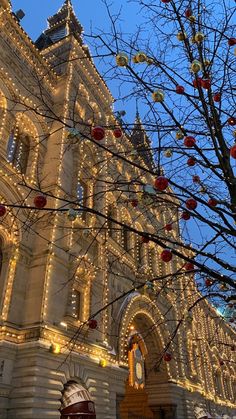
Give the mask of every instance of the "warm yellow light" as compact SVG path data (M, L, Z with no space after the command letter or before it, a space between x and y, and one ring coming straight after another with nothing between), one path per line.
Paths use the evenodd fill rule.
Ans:
M52 352L54 354L60 354L61 352L61 346L59 344L53 343L52 343L50 347L50 352Z
M100 359L99 364L101 367L105 368L107 365L107 361L104 359Z

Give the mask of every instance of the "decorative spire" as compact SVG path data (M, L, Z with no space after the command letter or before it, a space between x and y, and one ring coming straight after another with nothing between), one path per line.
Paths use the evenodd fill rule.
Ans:
M140 156L150 169L151 168L153 167L153 158L151 150L151 143L146 133L139 114L137 102L136 103L136 116L134 125L132 133L130 138L132 143L134 147L138 152Z
M43 49L53 44L70 35L72 35L82 44L81 36L83 29L81 25L77 19L72 5L71 0L65 0L63 4L56 14L48 18L48 27L38 39L35 44L39 49Z

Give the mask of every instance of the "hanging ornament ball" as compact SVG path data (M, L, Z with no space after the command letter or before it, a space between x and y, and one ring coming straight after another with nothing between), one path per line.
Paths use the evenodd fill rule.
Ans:
M166 224L164 228L165 228L166 231L171 231L173 228L171 223L167 223L169 224Z
M208 201L208 205L212 207L216 207L218 203L218 201L214 198L210 198Z
M113 131L113 136L114 134L115 138L121 138L122 136L122 132L120 128L115 128Z
M236 118L234 117L230 117L230 119L229 117L227 121L230 126L232 126L236 125Z
M170 0L161 0L162 3L170 3L172 1Z
M137 207L138 205L138 200L135 199L131 201L131 205L134 207Z
M191 262L186 262L184 266L184 269L187 271L193 271L194 269L194 264Z
M211 86L211 80L209 79L201 79L201 84L202 88L203 88L207 90L209 90Z
M193 80L193 84L194 88L200 87L201 85L202 78L201 77L197 77L197 78Z
M196 200L194 198L190 198L186 200L185 204L187 209L191 210L195 210L196 209L198 204Z
M234 144L230 149L230 155L232 158L236 159L236 144Z
M75 221L75 220L77 217L77 212L73 209L69 209L67 215L67 216L70 221Z
M164 92L161 90L156 90L158 91L154 91L152 94L152 98L154 102L163 102L164 100Z
M176 132L176 139L179 140L184 138L184 133L180 130Z
M147 57L145 53L141 51L139 51L136 55L136 59L138 63L142 63L146 61Z
M97 126L92 129L92 136L96 141L100 141L104 139L105 135L105 131L102 127L98 126Z
M136 55L132 57L132 60L134 64L137 64L138 63L137 56L138 55Z
M189 8L185 10L185 17L188 18L191 16L192 16L192 10Z
M41 209L45 207L47 203L47 200L45 196L43 195L37 195L34 199L34 204L36 208Z
M167 262L171 261L172 257L173 256L171 251L167 249L163 250L160 256L163 262Z
M210 278L206 278L205 283L206 287L210 287L213 283L211 279Z
M174 152L170 149L167 149L164 153L165 157L169 158L172 157L173 153Z
M233 344L231 347L231 351L235 351L235 346Z
M149 237L145 236L142 236L141 238L141 242L145 244L149 243Z
M192 179L194 183L200 183L200 177L197 175L193 175Z
M206 67L210 66L211 62L209 59L204 59L204 64Z
M185 88L183 86L179 85L177 85L176 88L176 93L179 94L183 94L185 92Z
M172 359L172 355L170 353L166 352L165 352L163 356L164 361L166 362L170 362Z
M160 177L157 177L154 183L154 187L159 190L162 191L163 191L168 187L168 183L169 183L168 179L163 176L158 176Z
M6 207L4 205L0 205L0 217L3 217L6 213Z
M123 53L120 53L116 55L116 62L117 66L124 67L128 65L128 61L129 61L127 54Z
M196 160L192 157L189 157L188 161L187 159L187 165L190 166L194 166L196 164Z
M220 366L223 366L224 364L224 362L221 358L219 361Z
M194 38L197 43L198 41L198 43L203 41L205 37L205 36L202 32L198 32L196 33Z
M200 62L198 60L194 60L191 64L191 71L194 73L196 73L200 71L202 67Z
M190 219L191 218L191 214L190 216L189 212L185 211L183 211L181 215L181 219L185 220L186 221Z
M236 38L229 38L228 40L228 44L229 46L233 46L236 45Z
M214 102L220 102L221 98L221 93L218 92L214 94L213 97Z
M187 38L187 34L185 32L179 31L181 32L178 32L176 36L177 36L177 38L179 41L183 41Z
M194 137L190 136L186 136L184 139L184 144L187 148L191 148L195 145L196 141L196 139Z
M196 21L196 17L194 15L190 15L192 16L188 16L190 17L188 18L191 23L194 23ZM195 39L193 39L194 41L195 43Z
M95 329L97 328L97 320L93 319L90 319L88 323L89 328L94 330Z

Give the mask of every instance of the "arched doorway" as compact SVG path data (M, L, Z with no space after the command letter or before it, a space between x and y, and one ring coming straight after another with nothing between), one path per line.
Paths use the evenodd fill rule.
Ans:
M61 412L61 419L96 419L96 416L94 402L92 401L88 391L81 385L75 381L71 381L67 382L62 393L60 414Z

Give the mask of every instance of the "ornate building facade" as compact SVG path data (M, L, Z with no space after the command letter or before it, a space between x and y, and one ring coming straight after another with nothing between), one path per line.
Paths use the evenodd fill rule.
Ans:
M122 135L122 145L108 129L103 148L90 138L91 125L111 126L117 124L112 111L113 98L94 65L88 49L82 39L82 28L75 15L70 0L65 1L60 10L48 20L48 28L34 44L21 27L8 0L0 0L0 61L0 128L1 132L0 161L0 187L1 205L8 210L0 217L0 419L61 419L87 417L101 419L130 418L187 419L211 417L236 417L235 332L206 300L202 300L189 313L187 308L194 304L198 292L193 278L184 274L167 283L165 279L181 267L180 261L174 261L167 265L160 261L158 247L148 243L140 243L140 237L132 229L151 233L161 224L166 224L174 209L169 206L141 208L151 197L147 195L136 209L136 198L140 185L131 185L129 192L122 186L134 179L142 178L142 183L153 184L153 178L148 169L153 168L152 155L138 151L148 142L138 116L131 136ZM47 197L47 210L36 211L35 199L42 190ZM147 168L146 172L120 158L124 153ZM170 233L178 237L180 231L176 229ZM157 281L147 282L147 278L157 277Z

